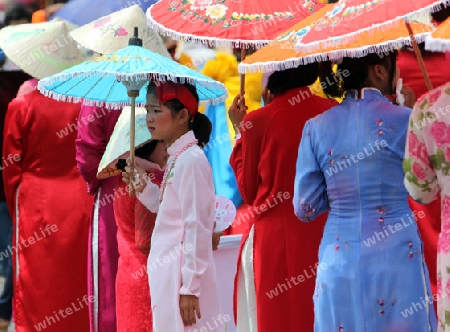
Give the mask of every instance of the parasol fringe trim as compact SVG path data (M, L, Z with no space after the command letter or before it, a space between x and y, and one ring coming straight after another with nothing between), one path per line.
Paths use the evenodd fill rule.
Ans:
M299 58L294 58L278 61L260 62L248 64L244 61L238 65L238 70L240 74L262 72L263 73L288 69L295 68L300 65L304 65L320 61L335 60L344 57L351 57L356 58L363 57L371 53L382 53L396 50L400 47L406 45L411 46L412 43L410 37L403 37L401 38L377 45L369 45L355 49L339 50L323 53L312 54L302 58L301 53L298 54ZM418 43L419 43L425 40L429 33L416 34L415 37ZM246 59L251 61L252 55ZM450 42L448 44L450 47Z
M43 79L38 84L42 86L47 86L70 80L72 78L76 78L80 77L85 78L95 76L102 77L112 75L119 81L146 81L153 80L161 82L170 81L184 83L196 84L194 82L201 82L206 87L212 87L220 90L223 89L222 83L210 79L190 78L192 77L178 76L177 74L157 73L136 73L130 74L101 71L89 70L89 71L73 73L74 72L66 73L62 72Z
M45 83L38 82L38 89L45 97L53 99L57 101L73 103L83 103L88 106L92 106L109 109L116 110L122 110L126 106L130 106L130 102L108 102L96 100L86 99L82 97L69 96L52 91L45 88ZM205 101L200 101L200 103L207 106L208 104L217 105L225 101L228 97L228 93L226 93L219 97ZM139 107L145 107L145 103L138 103L137 101L136 106Z
M434 38L430 35L425 39L425 49L429 51L436 52L442 52L442 53L450 51L450 40L448 39Z
M110 73L102 71L86 71L88 72L70 73L60 73L43 79L38 82L38 88L40 92L46 96L56 100L73 102L76 103L86 100L82 97L65 96L49 90L45 87L50 87L57 83L64 82L76 77L89 77L97 75L97 76L102 77L109 74L114 75L118 81L136 80L147 81L151 79L160 82L170 81L177 82L182 84L186 82L195 85L196 82L201 82L204 87L211 87L218 90L222 90L226 91L223 95L209 100L213 105L219 104L227 99L228 95L227 91L220 82L205 79L185 77L174 74L162 74L158 73L146 74L124 74ZM110 109L121 108L125 106L129 106L129 102L113 102L95 101L92 106L106 107Z
M405 24L402 21L415 14L426 11L435 12L439 10L441 5L450 6L450 0L442 0L438 1L435 1L431 4L425 7L410 13L404 17L400 16L388 21L381 23L373 25L370 27L365 28L352 33L350 33L330 39L312 42L305 44L300 41L295 46L295 50L298 52L313 52L328 48L337 44L342 44L351 43L355 37L365 32L370 32L374 34L379 31L383 31L385 29L390 27L395 24Z

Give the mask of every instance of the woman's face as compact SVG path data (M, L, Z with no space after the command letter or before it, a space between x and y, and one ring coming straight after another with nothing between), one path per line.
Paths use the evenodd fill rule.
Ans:
M159 141L156 145L156 146L149 158L149 161L159 165L161 168L165 168L166 166L169 155L168 156L167 148L166 144L162 141Z
M147 94L146 106L145 107L147 111L147 118L146 116L147 126L153 139L164 140L168 143L172 140L172 137L177 130L176 119L172 115L172 111L168 107L161 104L155 95L150 93L151 94Z

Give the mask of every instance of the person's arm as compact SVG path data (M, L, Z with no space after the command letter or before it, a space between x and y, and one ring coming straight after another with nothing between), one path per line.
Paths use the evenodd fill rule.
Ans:
M203 277L209 266L209 262L212 252L211 244L214 225L214 217L215 195L211 169L205 156L204 160L192 159L186 161L180 170L180 182L179 191L181 216L185 229L183 252L183 264L181 268L180 311L181 317L185 326L189 326L196 323L196 318L200 319L201 315L199 301L203 291L202 286Z
M93 117L97 107L82 105L77 124L78 134L76 141L76 159L78 167L83 178L87 182L89 194L94 195L96 192L101 182L97 177L98 167L108 142L105 140L105 136L102 118L95 117L95 121L86 121L89 117Z
M250 113L243 118L243 123L251 123L251 128L246 130L241 130L241 138L236 140L236 143L231 154L229 161L235 175L238 188L245 203L252 205L255 199L260 184L259 165L261 157L262 143L263 137L262 132L258 125L256 113Z
M426 145L423 132L424 128L428 129L431 133L439 127L443 126L445 132L446 124L429 118L428 107L423 110L416 104L410 117L407 134L405 152L403 162L403 168L405 175L404 184L411 198L423 204L430 203L436 199L439 191L439 187L436 172L434 167L441 168L441 166L446 164L445 154L441 149L436 146L436 142L429 136ZM436 151L436 154L430 156L430 151Z
M16 97L19 97L29 93L35 90L37 86L38 82L38 80L33 78L24 82L18 89Z
M136 196L139 201L149 210L153 213L157 213L159 209L160 202L159 201L160 189L161 191L160 187L151 181L144 180L144 181L140 178L140 182L145 182L145 186L141 192L140 188L136 188Z
M326 189L326 183L325 178L314 153L313 146L313 140L311 130L311 119L305 125L303 130L302 137L299 147L296 168L293 203L295 214L301 221L311 221L329 209L329 204Z
M134 193L139 201L149 210L153 213L157 213L159 208L160 202L159 203L160 188L158 185L151 181L153 174L148 175L142 167L136 166L133 174L133 179L132 179L130 166L126 166L124 172L122 172L122 179L130 188Z
M408 107L412 109L413 108L416 101L416 97L414 92L410 87L406 86L402 86L401 93L404 97L405 99L404 106Z
M248 108L245 104L245 98L237 95L234 99L228 111L229 117L236 131L236 136L235 145L231 154L229 161L234 173L239 191L245 203L252 205L256 195L259 186L258 163L259 165L262 136L260 129L256 123L257 117L254 116L254 113L246 114ZM241 124L248 124L252 129L240 130Z
M2 160L4 188L7 202L10 213L14 216L15 197L16 191L21 181L22 165L24 156L23 145L24 121L28 108L28 104L24 98L16 98L9 104L5 120L3 146L3 160Z
M210 254L212 248L211 244L214 225L214 217L215 195L211 169L205 157L205 160L192 159L186 160L179 171L180 185L179 193L180 199L179 205L181 210L181 215L185 228L184 251L184 263L181 270L182 280L182 285L180 291L180 295L193 295L199 298L202 290L201 287L203 275L208 267Z

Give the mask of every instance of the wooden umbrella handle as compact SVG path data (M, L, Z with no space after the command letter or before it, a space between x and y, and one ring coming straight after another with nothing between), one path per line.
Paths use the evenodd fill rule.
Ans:
M245 74L241 74L240 77L240 95L243 96L245 95ZM241 47L241 62L245 60L246 54L246 49L245 47ZM241 103L243 103L242 99L241 98ZM246 105L242 105L240 106L244 106Z
M130 196L131 198L134 194L134 185L133 183L135 174L134 169L135 171L135 115L136 95L132 93L135 91L131 91L131 94L129 91L129 96L131 97L130 128L130 176L131 180L130 185Z
M423 76L424 76L425 82L428 89L428 90L432 90L433 88L432 84L431 82L427 71L425 65L422 55L419 49L417 41L415 37L412 29L408 21L406 20L405 19L405 24L409 33L412 43L413 48L418 62Z

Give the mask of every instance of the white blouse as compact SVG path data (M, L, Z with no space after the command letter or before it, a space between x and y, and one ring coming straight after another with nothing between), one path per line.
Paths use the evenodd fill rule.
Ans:
M175 142L168 150L170 156L166 170L168 174L166 187L162 184L163 195L161 204L159 202L160 188L149 181L143 192L137 195L138 199L153 212L158 213L151 241L151 248L147 266L151 296L153 320L153 331L158 332L163 331L180 332L195 331L216 321L222 315L220 305L215 265L212 248L212 239L215 211L215 193L210 165L205 155L196 142L193 132L189 131ZM179 314L179 303L180 295L193 295L199 298L200 309L202 316L193 326L185 327ZM224 331L226 326L218 326L217 331Z

